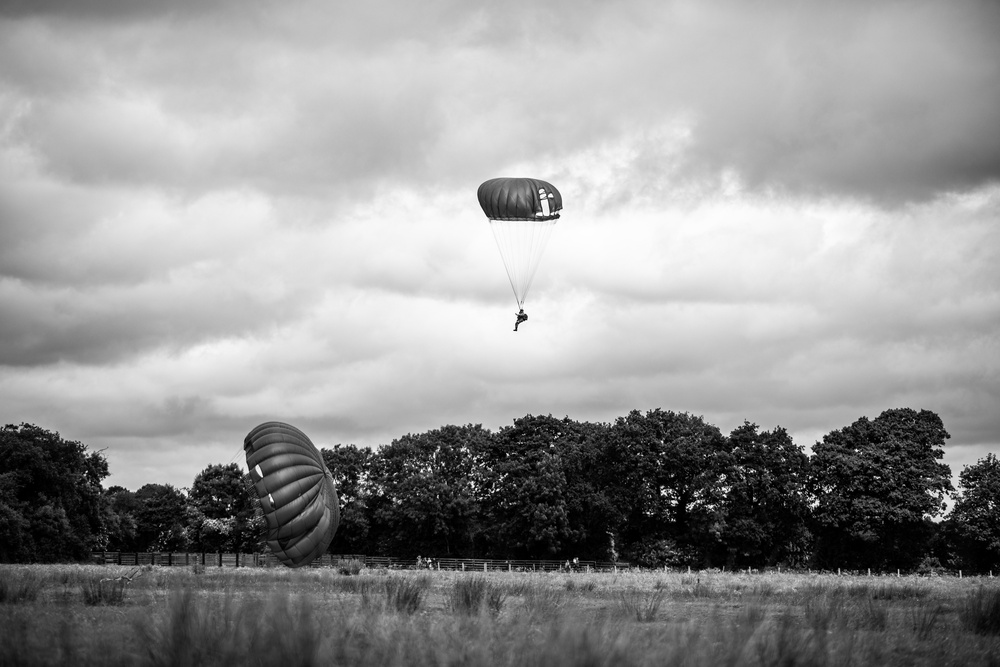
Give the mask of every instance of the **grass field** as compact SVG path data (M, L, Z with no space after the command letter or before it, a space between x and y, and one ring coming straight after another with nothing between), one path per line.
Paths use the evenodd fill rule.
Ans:
M571 574L426 572L365 570L353 577L328 569L224 568L0 565L0 665L470 665L585 666L651 665L1000 665L1000 579L878 578L796 574L666 573Z

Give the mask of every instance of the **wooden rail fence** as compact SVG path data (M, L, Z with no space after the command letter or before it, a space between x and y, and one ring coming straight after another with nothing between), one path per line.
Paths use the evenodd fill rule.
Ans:
M309 565L314 568L337 567L355 561L362 562L367 568L408 569L424 569L479 572L500 571L522 572L585 571L615 571L629 568L629 564L597 561L467 559L453 558L431 558L409 559L348 554L323 554ZM188 552L138 552L96 551L91 554L91 561L98 564L111 564L131 566L152 565L162 566L251 567L273 567L279 565L279 561L270 553L236 554L230 553Z

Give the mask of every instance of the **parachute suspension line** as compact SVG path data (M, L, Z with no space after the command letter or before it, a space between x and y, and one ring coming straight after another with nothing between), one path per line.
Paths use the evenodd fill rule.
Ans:
M518 307L522 307L540 262L542 255L555 224L556 220L534 221L508 220L490 220L490 225L507 272Z
M241 446L237 446L234 450L232 456L226 465L236 463L241 470L245 467L243 463L243 459L245 456L245 450Z
M520 308L521 302L518 296L517 288L513 274L509 263L507 257L514 253L509 247L509 243L505 243L505 239L498 230L498 222L491 220L490 225L492 231L509 279L515 298L518 302Z

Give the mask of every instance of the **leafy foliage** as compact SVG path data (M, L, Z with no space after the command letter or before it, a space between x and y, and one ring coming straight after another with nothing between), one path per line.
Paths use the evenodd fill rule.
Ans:
M806 565L881 570L952 567L1000 570L1000 529L995 519L1000 496L1000 464L993 454L962 472L961 493L948 520L933 524L951 487L949 467L940 462L947 433L936 413L897 408L828 433L808 457L781 426L766 431L747 421L726 436L699 416L656 409L643 413L636 410L608 425L530 414L493 433L478 425L446 426L419 434L408 434L376 449L342 445L320 450L338 489L343 522L331 549L335 553L403 556L585 559L626 561L649 567L800 567ZM255 547L253 510L238 465L211 464L200 472L187 492L166 484L147 484L135 492L116 486L103 490L99 484L109 471L102 455L35 426L5 427L0 442L0 560L83 559L90 549L133 551L246 551Z
M368 553L369 525L369 516L368 497L370 486L370 476L375 456L374 452L367 448L360 448L355 445L342 445L338 444L331 449L322 449L321 454L328 469L332 474L340 503L340 527L336 538L339 552L344 553Z
M618 469L624 472L627 525L623 527L628 541L633 542L649 536L672 540L683 553L690 554L690 564L710 560L710 554L718 549L723 523L725 481L731 462L727 441L718 428L707 423L699 416L656 409L643 414L634 410L626 417L618 419L611 431Z
M253 550L256 544L256 532L252 525L254 515L253 506L245 488L240 468L234 462L225 466L218 464L209 466L197 475L188 495L188 511L187 522L191 544L199 551L218 552L241 552Z
M88 452L86 446L79 442L65 440L58 434L30 424L6 425L0 432L0 461L4 462L0 474L0 561L59 561L85 558L90 550L100 546L102 531L101 482L109 473L106 460L101 452Z
M995 454L990 453L974 465L968 466L959 474L960 492L951 514L951 525L955 527L962 556L962 563L967 569L981 571L1000 571L1000 461Z
M549 558L562 556L607 557L608 531L615 528L614 511L607 493L607 483L602 450L607 439L607 426L545 416L528 416L515 421L487 441L482 460L484 472L482 479L483 528L481 539L485 553L499 557Z
M886 411L871 421L863 417L847 427L829 433L813 449L809 478L810 490L816 505L812 515L817 539L816 560L822 566L887 570L897 567L909 569L919 564L925 555L932 530L928 520L943 513L945 494L952 490L949 466L938 461L943 455L942 447L949 436L938 416L927 410L895 409Z
M787 431L779 427L771 431L759 432L757 425L746 422L729 434L730 465L727 475L728 490L724 503L725 525L721 537L727 551L727 566L738 567L784 564L789 565L802 565L809 541L809 534L806 525L809 513L806 489L808 458L801 447L794 444Z
M135 515L137 525L136 548L142 551L177 551L185 548L188 542L185 527L187 508L187 500L182 493L170 484L146 484L135 493L137 507Z
M371 511L371 524L381 527L375 538L382 552L414 557L421 554L450 555L471 555L473 537L478 509L474 478L476 454L482 447L481 442L490 436L480 426L448 426L420 435L407 435L382 448L374 462L371 474L372 493L369 500Z

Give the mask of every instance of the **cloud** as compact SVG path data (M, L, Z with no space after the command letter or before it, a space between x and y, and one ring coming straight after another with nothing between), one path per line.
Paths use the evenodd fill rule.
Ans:
M668 178L672 187L734 173L747 188L809 194L857 196L888 204L932 199L940 192L972 189L1000 175L1000 139L994 138L1000 106L996 7L982 3L859 5L797 4L794 12L782 3L700 5L633 2L610 9L598 4L541 10L518 5L484 10L453 2L420 9L359 6L335 11L325 5L297 4L264 18L249 10L219 30L215 21L150 22L140 33L133 25L5 24L12 84L29 89L30 111L16 119L17 140L34 151L53 174L78 183L106 182L199 190L251 186L276 196L369 193L374 184L391 182L431 188L453 188L472 172L486 177L532 152L548 160L630 138L639 142L631 166L632 182L643 189ZM681 154L641 128L686 125L688 140ZM104 74L70 81L65 74L76 61ZM68 39L73 46L50 49L45 44Z
M183 486L214 457L225 462L252 425L273 417L299 424L318 442L373 445L449 423L480 423L494 429L527 412L608 421L633 409L691 410L728 431L746 419L809 439L894 406L938 411L968 457L996 444L1000 308L996 281L1000 83L997 8L977 2L868 4L647 2L367 3L339 7L316 2L160 5L93 1L80 3L0 4L0 400L8 419L33 421L109 451L132 481L170 469L172 483ZM499 175L535 175L557 184L566 202L529 299L530 322L516 336L506 276L474 194L481 181Z
M183 13L202 13L214 8L232 7L243 3L235 3L230 0L210 0L202 1L172 2L168 5L151 0L1 0L0 5L0 16L16 17L20 18L37 16L62 17L99 21L111 19L136 19L168 15L179 11Z

